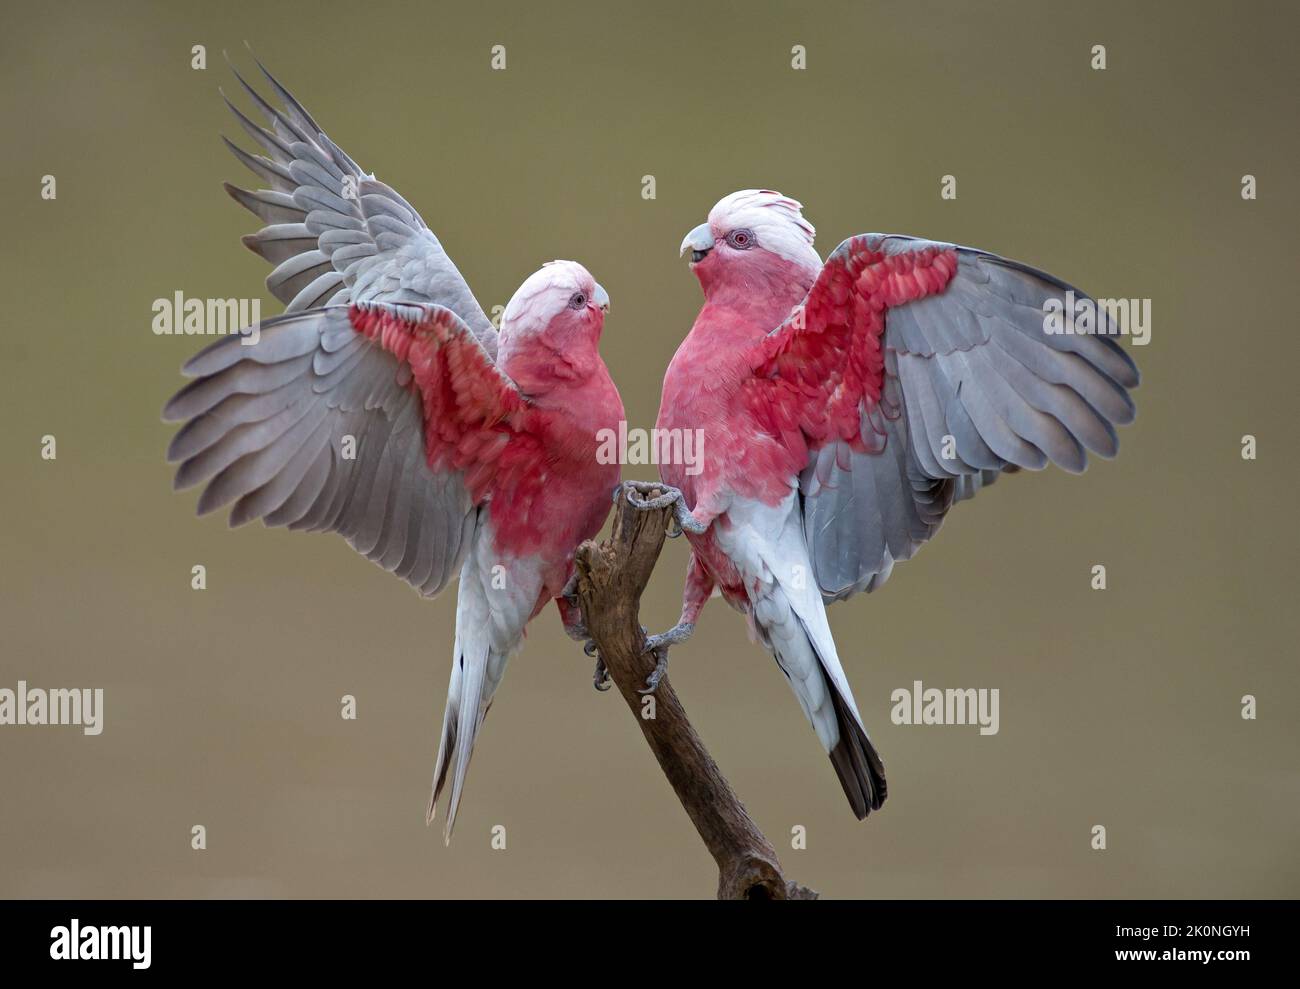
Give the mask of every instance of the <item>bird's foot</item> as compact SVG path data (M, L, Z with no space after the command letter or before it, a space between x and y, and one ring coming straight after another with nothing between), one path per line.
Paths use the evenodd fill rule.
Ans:
M656 660L656 666L647 679L646 686L637 691L642 694L654 693L667 671L670 646L686 641L693 634L694 626L688 623L680 623L664 633L646 637L644 653L653 654Z
M672 522L676 522L676 529L669 525L668 537L678 537L683 531L697 535L707 531L708 523L697 521L686 506L683 494L679 489L663 483L635 481L626 481L615 492L616 501L620 491L624 492L628 504L640 511L649 511L672 506L673 512Z
M610 677L603 659L597 654L596 659L596 663L593 676L593 686L597 691L604 692L610 690Z
M653 653L656 660L655 668L647 678L645 687L638 689L638 693L645 695L655 693L660 682L667 672L669 650L667 646L663 646L656 649L646 651Z
M680 622L664 633L647 636L645 652L650 652L660 648L680 644L686 641L693 635L695 625L685 622Z
M580 619L564 626L565 633L573 640L582 643L585 655L598 658L593 680L596 689L602 691L609 690L609 676L603 661L598 655L598 648L584 622ZM577 576L576 571L566 584L560 595L576 610L579 606L577 591Z
M561 591L560 596L571 606L576 608L580 606L580 602L578 594L578 574L576 568L573 573L569 578L564 587Z
M620 490L624 493L628 503L639 510L647 511L666 507L682 497L680 490L658 482L626 481L614 492L616 501Z
M598 653L598 647L595 641L591 638L587 629L583 625L565 626L566 633L574 640L582 642L585 655L596 658L596 664L593 679L593 684L598 691L605 691L609 689L609 675L603 660Z
M584 651L589 655L594 655L595 645L594 641L585 625L581 623L564 626L565 633L573 640L584 644Z

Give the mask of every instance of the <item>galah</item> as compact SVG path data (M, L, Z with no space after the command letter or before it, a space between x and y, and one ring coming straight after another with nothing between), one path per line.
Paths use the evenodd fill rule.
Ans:
M772 652L829 757L855 815L862 820L886 799L885 769L865 730L827 622L825 605L883 585L896 562L908 559L936 533L950 507L992 483L999 473L1056 464L1074 473L1084 470L1088 450L1108 459L1117 453L1116 426L1133 420L1137 367L1112 337L1118 330L1100 313L1099 334L1049 332L1056 301L1087 296L1052 275L980 250L896 235L867 234L847 239L822 263L800 204L774 191L749 189L724 197L680 245L703 289L705 304L666 372L658 421L660 430L704 430L702 464L660 466L669 490L649 503L671 505L692 546L680 623L646 642L659 661L647 689L653 689L667 664L667 647L688 637L714 588L747 616L752 635Z
M430 598L460 573L449 689L427 818L431 823L443 785L452 779L444 833L449 842L476 736L527 623L554 598L566 628L577 639L586 635L570 584L576 547L600 529L619 479L619 464L598 462L597 434L624 419L621 400L597 349L610 299L584 267L571 261L552 261L525 280L504 309L499 335L435 235L402 196L364 172L328 138L302 106L263 68L282 105L275 109L240 79L267 118L269 130L232 111L267 156L249 154L227 141L238 158L269 185L258 192L226 187L233 197L267 224L243 242L274 265L267 286L286 306L284 314L262 321L259 334L226 337L193 357L183 369L196 379L169 401L163 418L186 423L169 445L177 489L203 484L199 514L231 505L231 526L261 518L266 525L339 533L355 549Z

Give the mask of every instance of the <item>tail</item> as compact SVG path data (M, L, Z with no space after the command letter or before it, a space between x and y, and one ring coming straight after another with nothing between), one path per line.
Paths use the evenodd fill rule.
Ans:
M860 820L882 806L888 794L883 762L865 731L838 657L820 598L803 610L814 612L806 617L797 613L780 585L772 585L764 597L755 602L754 622L763 642L771 649L828 755L855 816ZM800 599L801 607L810 603Z
M432 824L440 796L451 772L451 788L444 829L444 842L449 844L478 731L491 705L492 697L503 674L509 654L491 648L487 627L461 627L458 613L458 631L439 750L435 766L433 787L425 821Z
M888 795L883 763L856 715L832 686L831 691L840 740L830 752L830 759L846 796L858 820L864 820L871 810L879 810Z

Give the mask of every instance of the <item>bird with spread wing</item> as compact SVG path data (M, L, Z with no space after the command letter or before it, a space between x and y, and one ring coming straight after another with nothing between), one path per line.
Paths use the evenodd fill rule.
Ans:
M1115 427L1133 421L1137 368L1114 338L1118 330L1102 313L1094 333L1072 332L1073 323L1060 319L1063 298L1087 296L1041 270L979 250L895 235L868 234L847 239L822 263L800 203L771 190L746 190L724 197L680 245L704 291L705 304L665 373L658 424L663 430L704 430L702 464L661 464L668 492L629 500L638 505L670 506L692 545L680 622L646 642L659 661L646 689L653 689L666 667L669 646L687 639L714 588L747 617L752 635L771 652L825 749L857 818L881 807L887 792L883 763L866 733L827 622L826 605L878 587L937 532L951 506L991 484L1002 473L1058 465L1073 473L1084 470L1088 452L1112 458L1118 446ZM1051 332L1047 313L1053 311L1065 332Z
M165 405L164 419L182 423L169 448L177 489L200 485L199 514L230 506L231 526L259 519L269 526L339 534L357 551L431 597L459 574L455 644L428 819L450 779L444 834L450 840L476 736L527 623L554 599L571 636L586 636L571 585L576 547L600 529L619 479L619 464L599 462L597 434L623 420L622 402L598 351L609 296L584 267L571 261L551 262L525 280L508 303L497 332L434 233L398 193L363 170L325 135L309 113L258 63L280 106L270 103L239 77L268 124L261 126L229 104L239 124L264 153L253 155L227 140L234 155L265 184L255 191L226 186L230 195L265 224L243 243L273 265L266 287L285 304L284 314L262 321L258 333L226 337L194 356L183 369L193 380Z

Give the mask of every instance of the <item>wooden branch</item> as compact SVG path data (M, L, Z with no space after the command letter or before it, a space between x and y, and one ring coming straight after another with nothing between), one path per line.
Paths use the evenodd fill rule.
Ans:
M645 639L639 619L639 602L662 549L672 507L645 511L630 507L622 490L617 501L611 538L601 543L587 541L577 551L578 592L585 624L613 680L630 708L660 766L719 868L718 899L816 899L817 893L784 878L774 848L747 813L693 728L666 675L653 695L653 717L642 716L647 695L637 693L654 667L653 657L643 654Z

